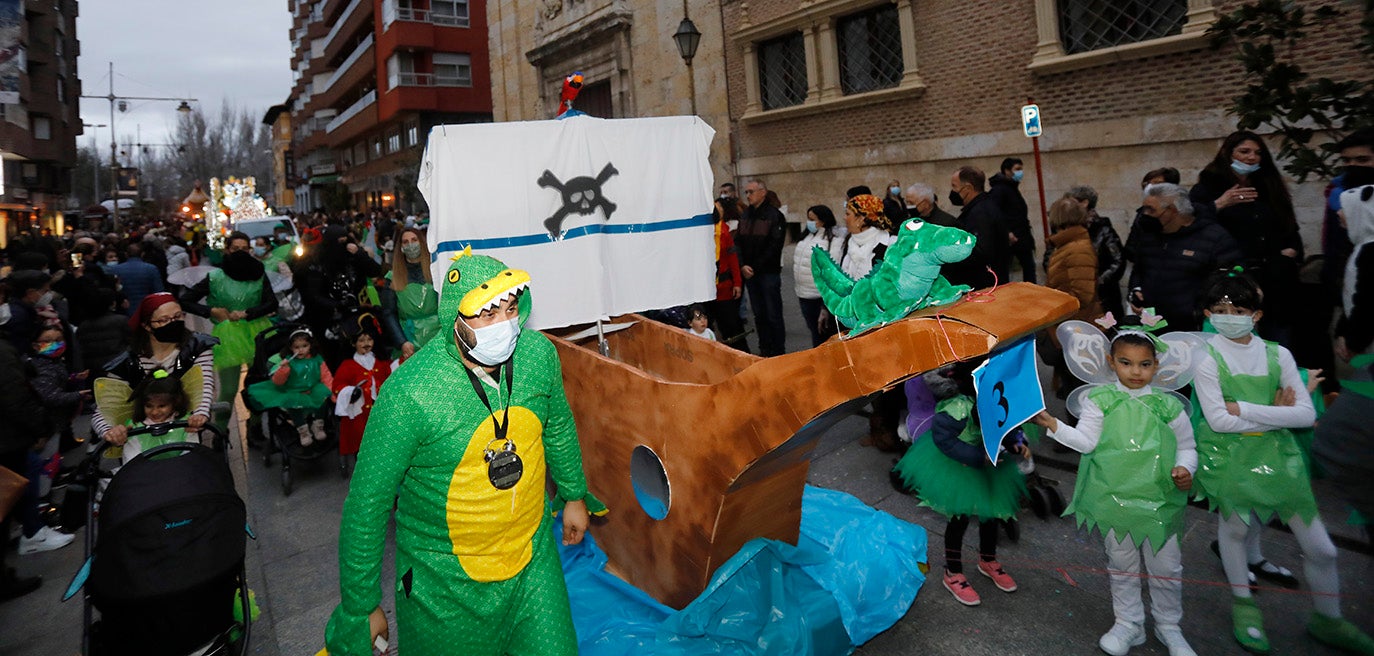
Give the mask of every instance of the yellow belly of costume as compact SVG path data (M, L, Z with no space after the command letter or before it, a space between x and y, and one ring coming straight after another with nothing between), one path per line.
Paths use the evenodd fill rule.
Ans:
M532 537L540 524L545 507L545 464L542 440L542 424L532 411L518 406L509 408L510 417L507 437L516 444L516 453L523 462L523 474L515 487L500 491L491 484L484 454L487 445L495 436L495 422L490 416L478 426L453 474L448 491L446 510L450 538L461 567L472 580L485 582L507 580L518 574L532 559ZM498 441L490 447L498 451L504 444Z

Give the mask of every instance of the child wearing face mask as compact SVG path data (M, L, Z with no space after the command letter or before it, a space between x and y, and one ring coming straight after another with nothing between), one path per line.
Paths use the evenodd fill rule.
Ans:
M297 430L300 444L305 447L327 439L324 429L324 405L329 398L332 381L331 372L319 354L311 331L303 326L291 333L288 347L281 353L270 358L268 366L272 367L271 379L249 385L245 392L257 403L265 408L278 408L286 411Z
M1051 438L1083 454L1070 511L1078 517L1080 524L1096 525L1105 536L1115 624L1099 639L1099 647L1108 654L1123 656L1146 641L1140 574L1143 549L1156 637L1167 647L1171 656L1196 656L1182 633L1182 570L1179 534L1197 460L1193 429L1181 402L1150 385L1158 369L1159 347L1152 336L1139 330L1122 329L1109 344L1108 363L1118 382L1094 389L1083 402L1078 426L1069 426L1044 411L1032 418Z
M1306 628L1321 643L1359 653L1374 653L1374 641L1341 616L1336 550L1319 515L1307 467L1292 430L1312 427L1316 413L1290 351L1255 336L1255 323L1262 318L1263 295L1259 286L1244 273L1232 271L1213 278L1204 295L1204 314L1218 333L1208 341L1208 356L1200 361L1194 384L1203 419L1196 424L1199 467L1195 481L1198 496L1219 512L1218 543L1225 574L1232 587L1233 636L1246 650L1264 654L1270 648L1261 613L1251 594L1245 541L1249 526L1276 517L1288 524L1303 553L1305 572L1315 606Z

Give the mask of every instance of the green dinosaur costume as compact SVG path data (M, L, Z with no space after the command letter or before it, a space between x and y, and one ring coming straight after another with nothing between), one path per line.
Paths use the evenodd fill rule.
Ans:
M911 219L903 224L895 242L888 247L881 263L862 279L855 281L842 271L823 249L815 248L812 253L812 268L816 285L828 310L845 325L852 326L851 336L875 327L899 320L913 312L928 307L952 303L969 290L968 286L951 284L939 273L942 264L961 261L970 255L977 239L971 234L959 229Z
M1100 442L1092 452L1083 454L1072 500L1064 514L1074 514L1080 526L1099 529L1104 534L1114 529L1118 539L1128 539L1139 548L1147 541L1155 553L1174 535L1180 532L1187 495L1174 484L1171 473L1175 465L1177 440L1168 424L1184 410L1178 399L1155 389L1148 395L1133 398L1112 384L1091 390L1087 401L1095 404L1104 412Z
M477 394L452 331L458 313L471 316L527 286L527 273L507 269L499 260L466 252L456 257L446 273L438 314L445 330L389 377L370 416L341 520L339 553L341 600L330 619L325 633L328 652L339 656L372 654L368 615L381 603L380 574L388 518L396 498L396 612L401 654L577 654L577 644L553 532L551 507L544 493L546 461L561 500L586 500L589 512L598 514L606 510L588 494L573 418L565 396L558 358L553 344L539 332L521 330L512 358L492 375L497 386L482 382L491 410ZM523 473L513 487L497 489L483 452L507 450L497 437L497 416L507 425L506 437L523 463ZM524 326L532 304L528 291L519 296L519 323Z

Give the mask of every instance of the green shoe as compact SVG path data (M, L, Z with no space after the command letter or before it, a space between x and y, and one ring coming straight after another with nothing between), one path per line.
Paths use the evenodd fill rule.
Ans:
M1262 615L1252 598L1234 597L1232 610L1233 620L1233 635L1242 647L1247 651L1259 654L1267 654L1270 650L1270 644L1264 631Z
M1374 655L1374 639L1361 631L1352 623L1342 618L1333 618L1314 612L1311 617L1307 626L1308 632L1318 641L1329 646L1362 655Z

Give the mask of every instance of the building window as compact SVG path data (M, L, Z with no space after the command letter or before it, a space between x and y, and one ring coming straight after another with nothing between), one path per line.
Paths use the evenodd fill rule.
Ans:
M413 147L419 145L419 128L418 123L412 121L406 125L405 131L406 137L405 143L407 147Z
M469 27L469 9L467 0L431 0L431 22L437 25L463 27Z
M387 137L387 150L388 154L398 152L401 148L401 135L399 130L390 133Z
M1188 0L1059 0L1059 29L1065 54L1073 54L1134 43L1180 34L1188 16Z
M470 55L458 53L433 53L434 86L449 86L472 87L472 71Z
M360 165L367 162L367 147L366 142L360 142L353 147L353 160L355 164Z
M807 96L807 81L804 40L801 32L796 32L759 43L757 49L761 106L766 110L801 104Z
M34 138L42 140L48 140L52 138L51 131L51 122L50 118L41 116L33 116L31 125Z
M67 101L64 78L59 76L56 79L57 98L60 103L66 103Z
M842 18L836 22L841 88L845 95L898 86L903 75L903 62L901 36L896 5L892 4Z
M373 139L372 144L373 160L381 157L383 153L382 146L382 141L381 137L377 137Z

